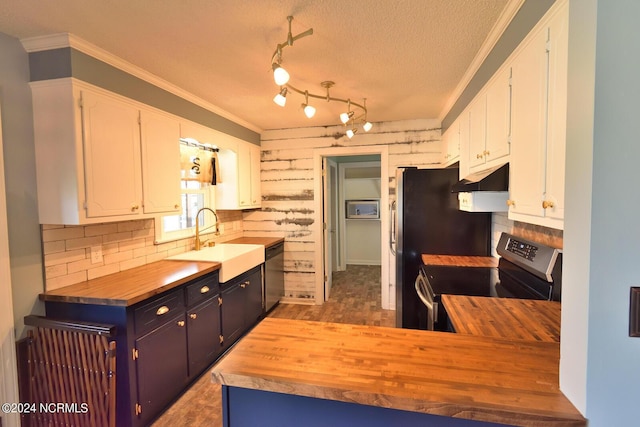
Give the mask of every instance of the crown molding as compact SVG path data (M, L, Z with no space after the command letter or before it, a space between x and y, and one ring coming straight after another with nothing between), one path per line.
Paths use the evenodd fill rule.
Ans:
M523 4L526 0L510 0L507 4L490 32L485 39L481 47L445 105L438 118L441 122L449 112L481 66Z
M216 114L260 134L263 133L262 129L190 93L145 70L126 61L70 33L60 33L56 34L22 39L20 40L27 53L70 47L134 76Z

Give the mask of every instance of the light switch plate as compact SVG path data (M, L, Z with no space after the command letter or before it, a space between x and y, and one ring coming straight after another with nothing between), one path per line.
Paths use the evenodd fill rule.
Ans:
M630 294L630 309L629 332L629 336L634 337L640 337L640 287L631 287Z
M101 245L99 246L93 246L89 249L91 249L91 262L92 264L101 263L103 260L102 249Z

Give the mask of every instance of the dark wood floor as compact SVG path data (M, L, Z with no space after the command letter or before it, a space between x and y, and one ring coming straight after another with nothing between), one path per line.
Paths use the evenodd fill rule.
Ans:
M334 273L332 290L328 301L322 305L280 304L268 315L272 317L330 322L384 326L394 327L395 323L395 311L382 309L380 291L380 266L366 266L348 265L346 271ZM199 426L204 425L217 427L222 426L220 385L212 384L207 370L203 376L172 405L152 426L157 427Z

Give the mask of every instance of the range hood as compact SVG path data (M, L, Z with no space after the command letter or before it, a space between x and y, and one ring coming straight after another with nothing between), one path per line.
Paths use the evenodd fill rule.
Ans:
M497 166L471 174L452 186L451 191L452 193L486 191L493 192L504 192L508 191L509 175L509 163Z

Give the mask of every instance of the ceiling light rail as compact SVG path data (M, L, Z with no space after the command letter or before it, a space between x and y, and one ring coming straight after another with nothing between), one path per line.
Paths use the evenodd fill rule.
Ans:
M292 16L287 17L289 29L286 41L277 45L271 60L274 80L280 88L279 92L273 99L276 104L282 107L286 106L286 98L288 93L293 92L303 95L305 99L301 106L305 114L308 118L312 118L315 114L316 108L309 103L309 98L321 99L322 100L340 102L347 104L347 111L340 114L340 121L347 126L351 127L345 132L350 139L357 131L356 127L356 122L361 123L364 131L368 132L373 126L367 119L366 97L361 105L348 99L337 98L330 95L330 88L334 86L336 82L330 81L323 81L320 85L326 90L326 94L323 95L311 93L307 90L303 90L296 87L289 83L290 75L282 66L282 52L285 47L293 45L294 41L313 34L313 29L311 28L295 36L292 35L291 28ZM356 112L351 109L352 106L362 110L360 114L356 115Z

